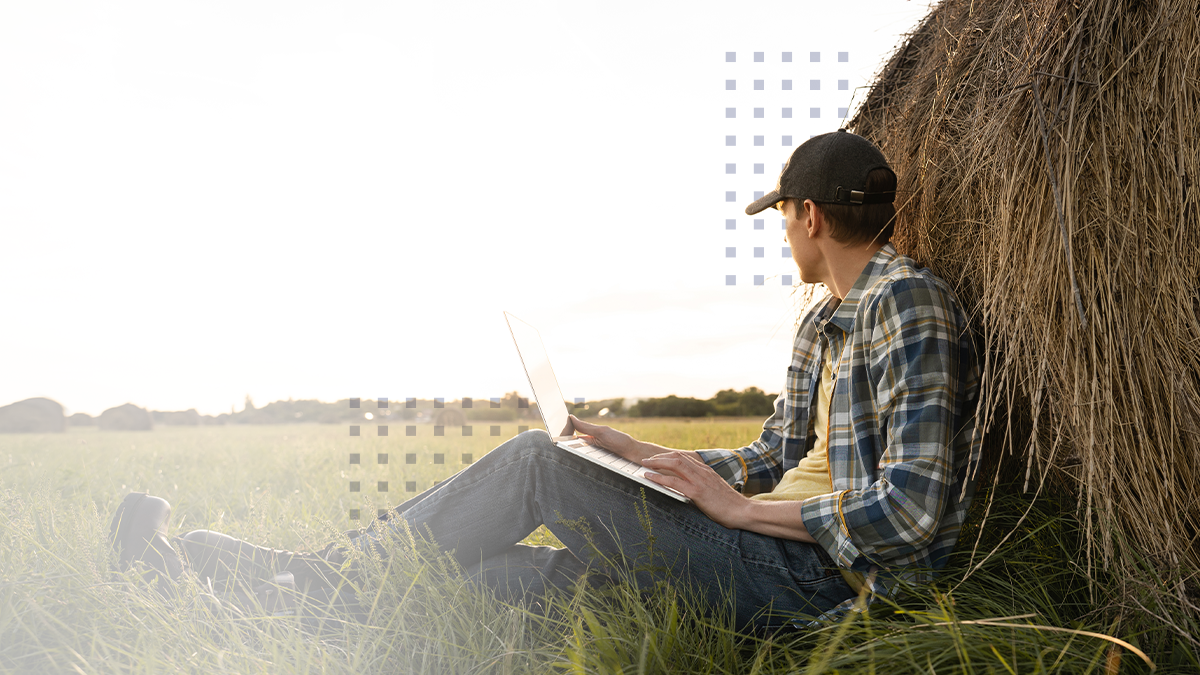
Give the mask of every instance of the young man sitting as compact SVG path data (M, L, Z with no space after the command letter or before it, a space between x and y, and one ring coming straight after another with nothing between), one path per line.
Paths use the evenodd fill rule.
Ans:
M877 147L843 130L810 139L794 151L774 190L745 209L749 215L777 207L786 219L786 238L803 282L826 286L827 296L799 321L783 388L759 438L743 448L679 451L640 441L618 430L572 418L575 427L599 445L655 471L650 478L690 497L690 505L650 490L556 447L543 430L528 431L506 442L448 480L405 502L351 540L364 551L406 525L452 553L471 578L507 598L535 598L551 586L566 589L583 579L613 579L610 562L630 568L640 588L662 579L695 585L714 609L731 610L739 631L801 625L801 619L849 607L863 589L876 596L890 595L899 579L920 579L946 564L968 510L980 443L975 424L978 370L963 311L945 283L891 247L896 178ZM127 550L147 551L143 559L169 577L189 568L202 578L222 578L236 568L292 572L301 588L329 585L330 571L347 560L347 552L332 544L318 555L275 551L201 529L175 539L183 560L179 560L165 535L169 507L152 496L129 495L145 507L114 518L115 540ZM640 520L643 503L652 523L657 569L631 566L650 545ZM566 548L519 544L543 523ZM731 590L733 607L721 607Z

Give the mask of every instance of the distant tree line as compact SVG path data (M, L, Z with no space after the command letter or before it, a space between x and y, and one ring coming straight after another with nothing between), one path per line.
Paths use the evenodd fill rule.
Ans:
M718 416L740 416L761 417L771 415L774 411L774 402L776 395L766 393L756 387L750 387L740 392L731 389L721 390L711 399L701 399L671 395L666 397L644 399L630 407L627 414L632 417L695 417Z
M242 411L203 416L194 409L183 411L162 411L150 410L128 403L108 409L95 418L83 412L66 416L62 405L50 399L33 398L0 407L0 432L63 432L68 427L94 426L114 430L148 430L158 426L191 426L237 424L292 424L297 423L382 425L393 423L457 426L474 422L540 422L537 403L521 397L514 391L494 399L403 399L382 401L374 398L344 399L330 403L317 400L280 400L258 408L248 395ZM752 386L742 392L723 390L709 400L672 396L642 400L627 409L622 398L565 403L570 412L580 418L603 418L623 416L648 417L761 416L772 414L774 397Z

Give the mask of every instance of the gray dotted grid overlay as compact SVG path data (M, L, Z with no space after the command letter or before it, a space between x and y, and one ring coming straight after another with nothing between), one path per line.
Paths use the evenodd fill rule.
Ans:
M782 239L787 223L774 209L748 217L744 208L771 189L791 152L810 137L840 128L848 114L850 52L841 51L769 52L760 51L725 51L722 81L725 97L720 115L725 125L717 140L724 148L724 156L718 168L726 182L720 193L725 209L718 222L726 239L721 248L728 273L724 274L725 285L792 285L796 280L790 249Z
M432 433L436 437L445 436L446 426L458 426L462 436L474 436L478 425L479 436L485 433L500 438L502 425L485 424L479 425L461 423L450 425L443 423L451 420L463 421L463 414L452 408L446 408L445 398L433 398L433 408L450 410L457 414L431 416L430 421L442 421L442 424L430 423L396 425L374 424L377 437L388 437L392 436L392 426L403 427L403 436L410 437ZM349 493L361 493L372 488L378 493L388 493L392 490L402 489L406 494L419 492L417 481L401 480L394 485L388 480L368 481L361 479L348 481ZM392 453L380 452L375 455L375 462L378 467L390 466L393 462L405 465L417 465L419 452L406 452L393 458ZM348 456L348 465L361 467L364 463L363 452L351 452ZM361 437L365 431L369 431L371 425L349 425L349 436ZM446 452L430 453L433 465L447 465ZM474 409L476 399L465 397L458 400L460 409ZM481 402L480 407L501 408L501 398L493 398ZM460 453L460 465L473 464L473 453ZM376 402L377 409L388 409L390 404L389 398L379 398ZM349 509L349 520L361 520L360 509ZM529 399L517 398L517 409L529 409ZM361 408L361 398L349 398L349 408ZM574 398L574 408L586 407L587 401L583 398ZM410 409L417 407L415 398L407 398L403 406ZM522 433L529 430L529 425L517 425L517 432ZM379 509L376 516L382 517L387 513L387 509ZM442 480L434 480L429 487L436 486Z

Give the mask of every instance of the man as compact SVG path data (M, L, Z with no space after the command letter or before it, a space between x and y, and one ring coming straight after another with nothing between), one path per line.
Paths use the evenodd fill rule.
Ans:
M802 619L848 608L862 591L886 597L900 579L922 579L945 563L968 511L979 444L974 417L979 375L964 316L950 288L890 246L896 178L877 148L862 138L841 130L810 139L794 151L774 190L746 208L747 215L778 207L786 218L786 238L803 282L824 284L829 294L799 322L784 387L759 438L744 448L679 451L640 441L618 430L572 418L575 427L599 445L655 471L649 477L692 498L687 505L558 449L540 429L520 434L448 480L406 502L351 540L358 549L379 548L381 537L405 530L429 536L463 565L470 578L506 596L543 594L549 586L565 589L578 582L611 579L617 565L629 570L641 589L663 578L694 585L717 610L729 595L738 630L773 629L802 624ZM258 547L203 529L176 539L187 565L202 577L221 577L237 566L295 573L307 587L328 581L322 567L341 565L347 555L333 544L320 554L297 554ZM172 557L164 536L166 516L161 508L144 523L131 516L129 531L115 538L152 546L151 556ZM518 543L543 523L567 548L533 547ZM649 566L633 564L651 551Z

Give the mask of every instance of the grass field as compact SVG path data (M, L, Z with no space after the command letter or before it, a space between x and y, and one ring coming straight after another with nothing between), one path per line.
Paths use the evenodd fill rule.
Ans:
M1078 568L1076 527L1066 506L1040 501L996 554L963 581L977 538L980 558L1013 529L1028 503L1012 490L999 490L982 537L975 517L967 526L955 558L935 586L914 589L899 601L812 631L762 638L740 635L693 608L686 588L665 587L650 598L622 585L614 594L550 598L566 619L546 619L493 599L462 580L436 551L395 549L389 567L370 563L363 593L372 603L371 619L314 636L289 617L238 618L204 600L196 584L187 583L178 600L164 601L131 575L116 580L109 575L108 519L129 491L149 491L173 504L172 534L206 527L260 544L297 550L318 550L343 531L367 524L376 509L391 507L460 470L517 431L516 425L504 424L495 437L488 423L466 438L456 428L437 438L431 426L418 426L414 437L394 425L383 438L369 425L356 437L341 425L170 427L148 432L103 432L82 427L63 434L0 435L0 671L72 673L267 673L748 672L906 672L1056 673L1149 671L1142 658L1096 633L1119 637L1130 645L1164 643L1126 630L1108 614L1095 611L1094 592ZM738 447L757 437L762 420L620 421L613 424L639 438L675 448ZM1151 654L1161 672L1197 672L1193 653L1178 644ZM545 528L538 528L525 542L560 546ZM989 494L981 493L973 513L980 515Z

